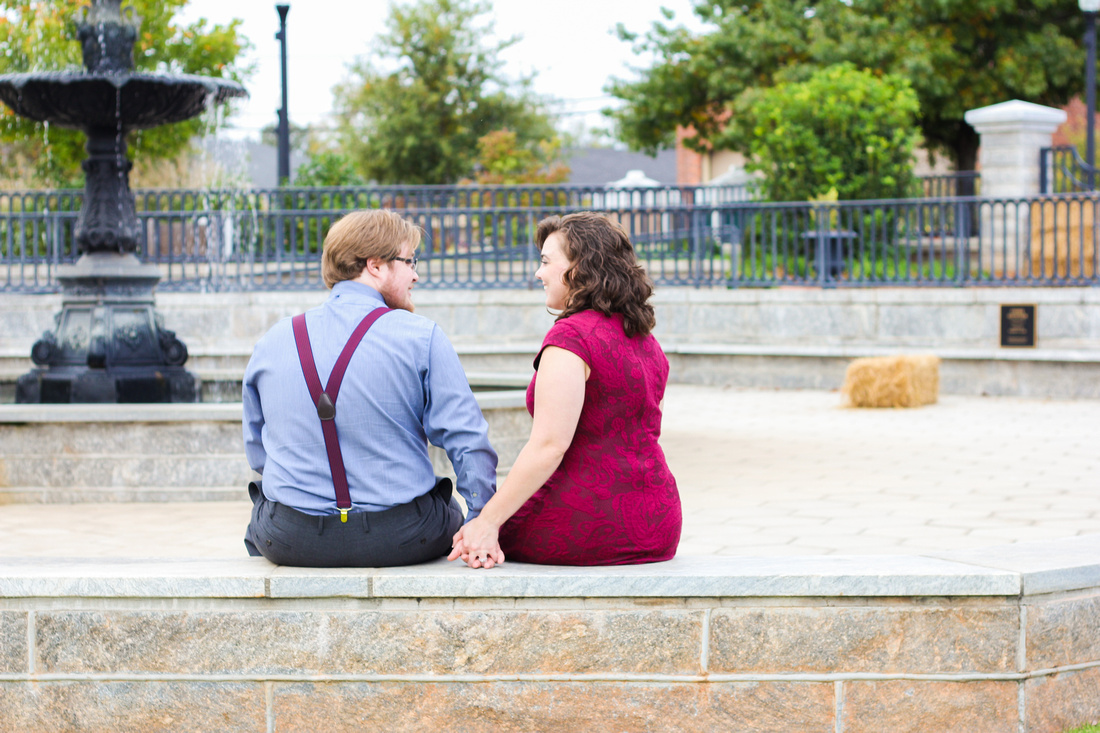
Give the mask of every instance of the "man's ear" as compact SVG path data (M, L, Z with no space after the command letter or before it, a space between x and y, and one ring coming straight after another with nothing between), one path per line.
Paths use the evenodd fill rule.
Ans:
M366 260L363 272L367 273L376 278L382 277L382 270L388 262L386 259L380 258L370 258Z

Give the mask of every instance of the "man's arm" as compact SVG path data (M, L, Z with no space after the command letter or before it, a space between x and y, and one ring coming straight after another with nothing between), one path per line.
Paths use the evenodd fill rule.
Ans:
M253 470L262 475L266 460L266 452L262 443L262 433L264 420L260 398L256 383L258 376L255 363L256 359L254 354L247 367L243 383L242 395L243 411L243 434L246 457Z
M429 441L445 450L455 469L458 490L466 502L468 510L467 521L477 516L496 490L497 455L487 437L488 426L468 383L464 370L452 345L439 328L434 327L429 345L429 363L426 378L427 401L424 414L424 428Z

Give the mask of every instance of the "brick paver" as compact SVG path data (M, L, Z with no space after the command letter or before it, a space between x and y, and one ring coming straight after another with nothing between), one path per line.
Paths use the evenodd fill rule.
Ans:
M1100 401L1070 401L944 396L938 404L913 410L858 410L843 408L838 393L815 391L760 391L672 385L666 397L663 445L680 487L685 517L680 554L762 555L919 553L1100 532ZM142 504L11 505L0 508L0 556L232 557L244 554L241 540L250 505L245 502Z

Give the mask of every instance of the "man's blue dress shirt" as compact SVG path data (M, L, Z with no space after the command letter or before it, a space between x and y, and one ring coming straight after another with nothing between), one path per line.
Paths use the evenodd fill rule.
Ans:
M335 421L354 511L378 511L409 502L433 489L435 481L426 441L443 448L454 465L458 489L469 509L467 520L476 516L495 492L497 455L488 441L486 424L453 346L434 322L403 310L393 310L376 321L353 354L338 392ZM246 456L253 469L263 475L262 491L268 499L315 516L338 512L320 421L306 385L295 346L290 317L279 321L256 345L245 374L243 386L243 428ZM323 387L352 331L369 311L385 305L378 291L355 281L337 282L325 304L306 312L306 322L318 374Z

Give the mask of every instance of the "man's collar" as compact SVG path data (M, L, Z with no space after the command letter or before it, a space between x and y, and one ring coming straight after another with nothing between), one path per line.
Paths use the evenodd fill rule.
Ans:
M329 300L336 299L351 302L376 302L385 306L384 297L373 287L351 280L344 280L333 285Z

